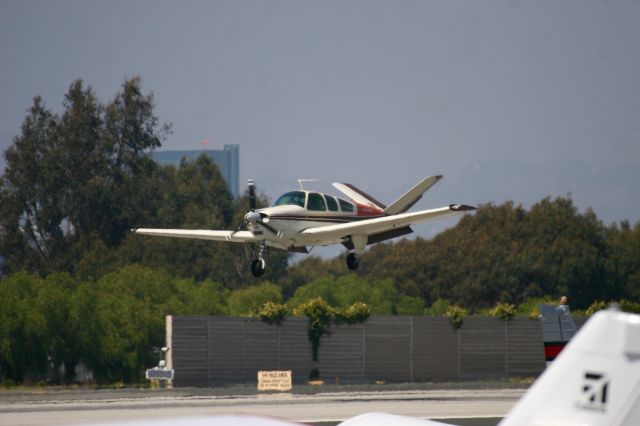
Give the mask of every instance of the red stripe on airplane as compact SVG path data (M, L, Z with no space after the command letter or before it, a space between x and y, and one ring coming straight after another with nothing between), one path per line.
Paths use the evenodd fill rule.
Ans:
M382 214L383 210L377 208L362 204L356 203L357 209L357 216L379 216Z

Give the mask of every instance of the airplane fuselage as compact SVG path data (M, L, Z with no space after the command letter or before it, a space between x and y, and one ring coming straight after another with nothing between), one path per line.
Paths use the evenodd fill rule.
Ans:
M306 238L301 232L307 229L329 225L345 223L385 216L382 210L376 207L349 201L323 193L312 191L299 190L289 192L280 197L273 206L254 210L260 215L260 221L253 221L247 220L249 230L258 236L262 236L268 245L285 250L296 251L310 245L331 245L345 242L345 238L324 241L320 244L314 243L313 238Z

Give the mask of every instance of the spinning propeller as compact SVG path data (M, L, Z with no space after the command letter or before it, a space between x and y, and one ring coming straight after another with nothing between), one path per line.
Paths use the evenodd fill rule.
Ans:
M254 228L257 224L261 226L273 233L277 235L279 233L275 229L268 224L269 218L266 214L256 211L256 204L255 185L252 179L248 179L248 183L249 199L249 203L250 211L246 214L244 218L244 222L245 226L252 225Z

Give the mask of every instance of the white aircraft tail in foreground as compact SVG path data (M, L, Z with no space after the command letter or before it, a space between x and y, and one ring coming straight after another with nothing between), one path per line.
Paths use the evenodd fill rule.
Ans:
M243 229L236 230L172 229L154 229L142 228L134 230L137 234L158 236L259 244L258 256L251 264L252 273L256 276L264 275L266 265L264 253L266 245L286 251L308 253L310 247L342 244L350 251L346 259L348 268L353 270L358 267L360 255L367 245L412 233L411 226L429 220L474 210L473 205L453 204L439 208L414 212L406 212L421 198L424 193L443 177L439 175L424 178L408 191L388 206L383 204L354 186L346 183L333 183L334 187L344 193L350 200L301 188L284 194L271 207L256 209L255 185L249 180L249 198L250 210L244 217Z
M498 426L640 426L640 316L611 310L597 312L583 327L516 404ZM365 425L370 426L445 426L443 423L383 413L368 413L346 420L341 426Z
M588 425L593 426L640 425L640 316L611 310L597 312L581 329L503 420L499 426L526 425Z

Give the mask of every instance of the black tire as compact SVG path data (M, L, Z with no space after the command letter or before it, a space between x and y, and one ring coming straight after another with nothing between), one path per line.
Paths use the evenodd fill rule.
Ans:
M356 254L354 253L350 253L347 255L346 262L349 270L355 270L358 268L359 264L359 260Z
M266 265L264 259L255 259L251 264L251 269L252 273L255 277L259 277L263 275L264 274L266 269Z

